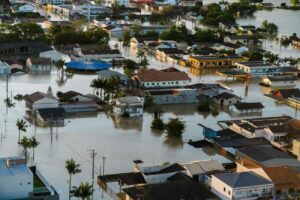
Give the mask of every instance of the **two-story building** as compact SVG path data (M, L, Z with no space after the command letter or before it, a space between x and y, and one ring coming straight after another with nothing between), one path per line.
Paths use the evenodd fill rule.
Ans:
M121 97L117 99L113 107L113 112L118 116L130 117L141 116L143 115L144 99L136 96L128 96L126 97Z
M247 60L246 58L239 56L226 56L222 57L216 56L190 56L188 59L188 60L192 67L197 68L195 69L200 69L207 68L205 69L214 68L228 68L233 67L236 62L242 62Z

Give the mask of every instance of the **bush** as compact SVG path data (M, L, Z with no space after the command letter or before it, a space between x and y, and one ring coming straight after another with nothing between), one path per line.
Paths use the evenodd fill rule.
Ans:
M213 109L211 112L212 116L216 117L217 115L218 117L219 113L218 109Z
M170 118L168 123L164 125L166 126L165 127L167 131L168 136L172 136L179 137L183 134L183 132L185 129L185 122L181 120L178 118Z
M163 123L162 119L158 118L154 118L152 122L151 128L154 129L160 130L164 130L165 128L164 121Z
M202 102L204 103L199 103L198 108L197 106L198 111L203 112L210 112L211 110L208 102Z

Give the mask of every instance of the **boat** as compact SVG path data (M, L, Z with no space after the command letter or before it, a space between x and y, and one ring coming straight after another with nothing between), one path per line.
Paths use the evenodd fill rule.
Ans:
M284 89L289 89L297 87L295 82L297 79L297 77L293 75L274 75L272 76L266 76L261 78L260 85L267 87L269 87L273 90Z

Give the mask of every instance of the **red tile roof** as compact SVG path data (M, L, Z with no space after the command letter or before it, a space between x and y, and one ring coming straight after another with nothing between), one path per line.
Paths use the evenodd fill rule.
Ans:
M137 78L138 76L139 81L144 82L152 82L171 81L190 81L190 79L187 73L180 71L172 71L170 72L162 71L154 69L141 69L136 75Z

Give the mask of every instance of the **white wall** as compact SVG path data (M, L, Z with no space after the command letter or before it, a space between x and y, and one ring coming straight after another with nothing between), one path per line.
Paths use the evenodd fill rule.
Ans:
M58 106L58 102L57 100L53 100L48 98L43 98L45 99L42 99L33 103L32 107L33 110L43 108L57 108Z
M185 81L169 81L153 82L143 82L143 86L146 88L150 88L165 87L165 88L170 87L182 87L187 85L191 82L187 80L183 80Z

